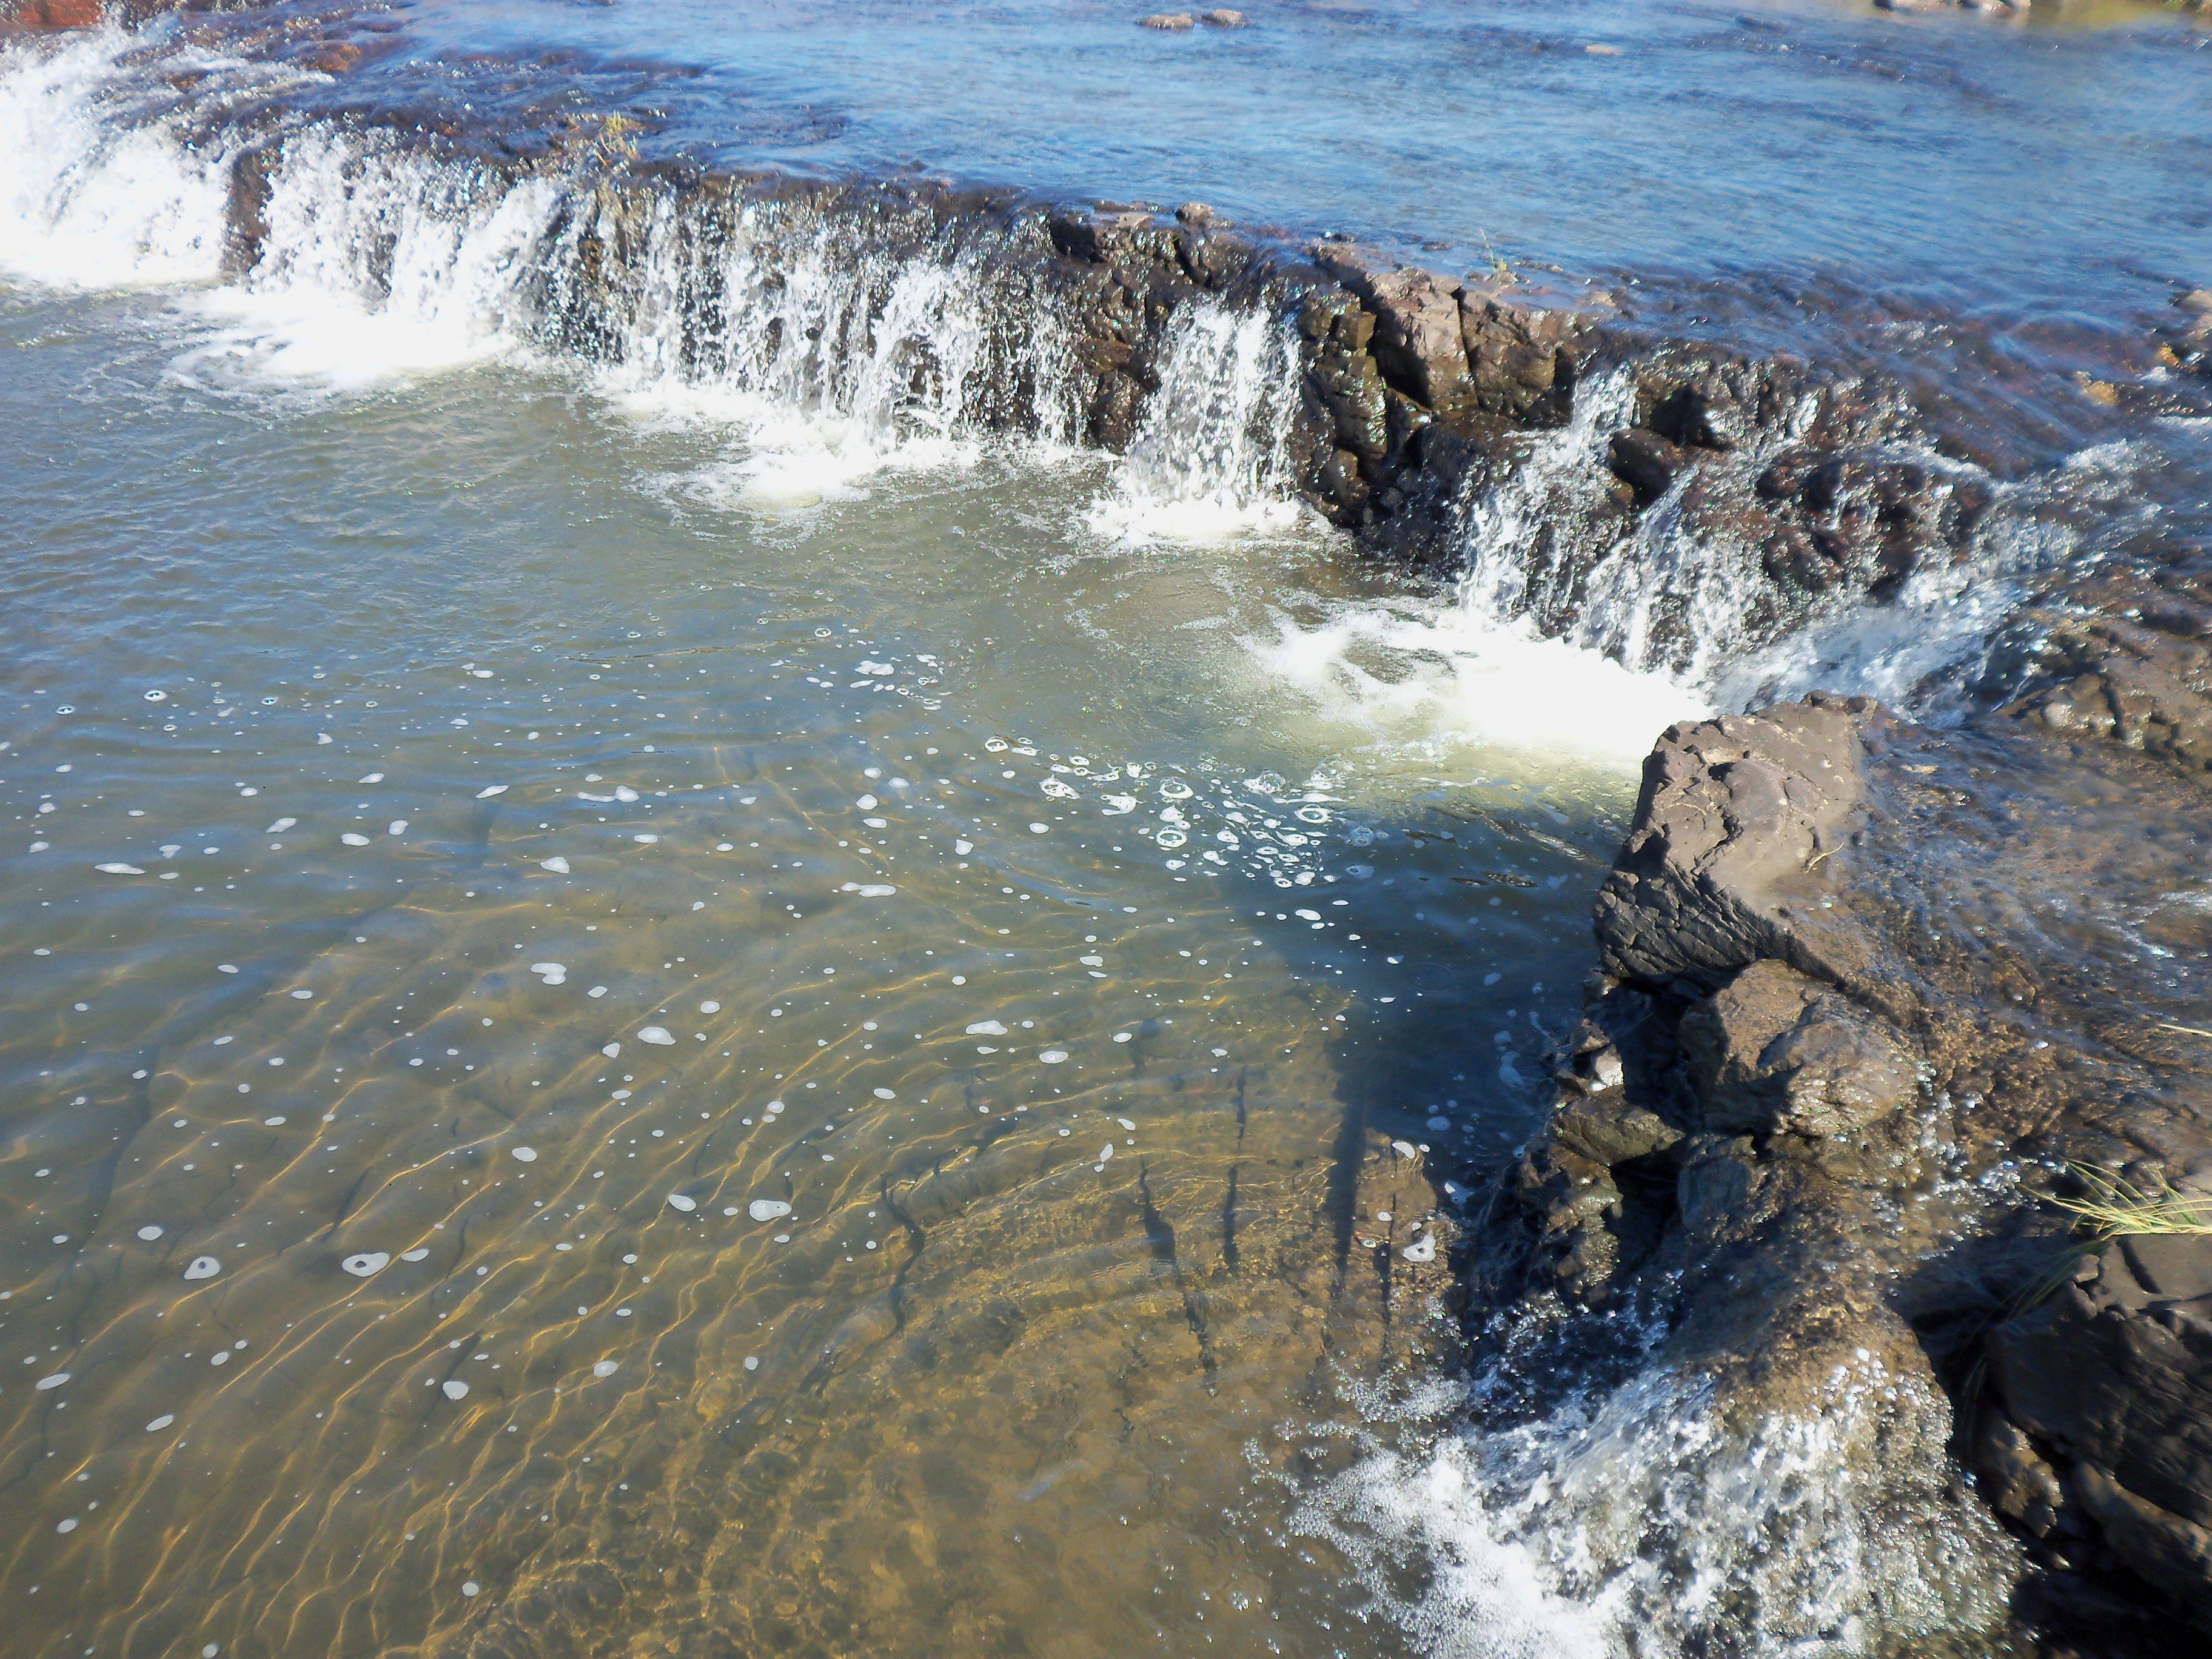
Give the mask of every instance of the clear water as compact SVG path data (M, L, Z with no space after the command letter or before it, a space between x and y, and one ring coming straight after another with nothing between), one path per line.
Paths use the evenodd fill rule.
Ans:
M567 110L645 117L644 148L833 171L914 163L1042 189L1208 200L1239 216L1662 273L1673 303L1826 327L1782 302L1808 276L1847 283L1871 352L1930 331L1865 319L1902 295L2063 356L2203 258L2199 35L2160 21L2089 33L1945 28L1805 7L1281 9L1243 31L1159 37L1100 9L753 10L443 4L213 17L0 56L0 477L9 479L0 654L0 1454L19 1527L0 1594L27 1651L476 1652L1550 1654L1689 1650L1712 1636L1560 1554L1595 1524L1674 1529L1713 1583L1757 1574L1745 1504L1666 1474L1698 1432L1696 1400L1658 1377L1485 1460L1430 1449L1457 1395L1439 1187L1392 1142L1480 1171L1537 1121L1540 1053L1577 1008L1589 905L1660 726L1796 683L1905 689L1977 647L2028 564L2156 520L2194 428L2083 452L2021 494L2003 546L1882 616L1843 616L1746 663L1717 615L1694 673L1634 672L1640 566L1575 640L1538 640L1500 597L1535 489L1472 526L1466 589L1442 594L1366 566L1283 497L1271 438L1286 373L1274 319L1203 313L1180 337L1149 424L1126 459L988 437L967 410L998 349L973 271L745 245L730 258L730 360L712 374L675 371L659 269L607 368L550 353L526 297L568 183L435 164L319 117L347 106L527 128ZM241 117L276 109L289 133L263 265L225 276L222 218ZM1851 1424L1778 1425L1784 1462L1814 1483ZM378 48L336 79L283 66L324 32ZM1591 431L1567 432L1536 483L1583 488ZM945 370L918 403L882 371L909 343ZM1567 1466L1563 1486L1483 1491L1474 1470ZM1023 315L1024 362L1051 380L1053 318Z
M371 1652L487 1639L538 1652L705 1637L779 1651L1112 1651L1217 1632L1235 1651L1405 1650L1292 1526L1303 1468L1449 1348L1422 1291L1382 1304L1367 1238L1404 1249L1431 1227L1435 1191L1373 1152L1390 1136L1480 1153L1527 1132L1539 1050L1573 1006L1588 902L1633 789L1627 767L1378 736L1357 708L1290 696L1265 667L1273 617L1357 599L1326 547L1295 540L1158 554L1089 531L1101 470L992 457L908 473L805 512L722 505L718 434L630 410L574 376L499 363L343 395L194 381L209 327L169 297L61 300L19 294L4 313L9 530L5 664L5 1290L0 1437L22 1524L0 1581L18 1640L44 1649Z
M1802 0L1724 5L1641 0L1420 0L1383 7L1343 0L1296 0L1247 9L1253 27L1169 34L1133 27L1145 7L1086 0L1002 0L992 5L765 3L731 12L701 2L428 3L403 9L404 48L365 75L479 113L580 84L592 101L645 114L659 146L747 162L872 174L906 164L1060 196L1206 202L1237 218L1304 232L1333 228L1419 247L1451 269L1486 265L1488 251L1577 270L1843 280L1849 287L1957 306L2064 313L2164 301L2163 283L2212 268L2212 224L2193 207L2212 191L2208 33L2171 17L2114 7L2076 17L2106 28L1980 27Z

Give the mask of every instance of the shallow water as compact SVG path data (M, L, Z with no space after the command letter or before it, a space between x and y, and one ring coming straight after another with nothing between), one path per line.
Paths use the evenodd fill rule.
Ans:
M1394 739L1269 680L1270 617L1353 598L1319 546L1144 552L1089 531L1099 470L1004 459L939 467L807 511L721 507L698 484L729 460L711 434L646 425L572 376L500 365L349 396L189 383L207 325L162 297L61 302L20 296L7 309L9 528L5 904L7 1291L0 1447L25 1515L0 1589L25 1641L116 1651L439 1651L489 1633L519 1650L714 1637L780 1651L1114 1651L1213 1633L1234 1650L1398 1652L1401 1640L1290 1527L1303 1468L1450 1345L1419 1299L1383 1308L1359 1236L1415 1244L1435 1195L1383 1222L1357 1175L1376 1133L1482 1152L1526 1133L1540 1048L1573 1004L1588 902L1633 787L1626 766Z
M1428 246L1438 264L1480 268L1494 254L1588 270L1824 276L1928 301L2072 311L2164 300L2156 285L2212 264L2212 229L2183 205L2208 182L2205 33L2152 9L2105 9L2100 29L1978 27L1808 0L1728 5L1583 0L1571 5L1426 0L1387 7L1309 0L1247 9L1254 27L1165 33L1133 27L1142 5L1007 0L990 5L749 6L741 32L713 4L428 3L410 8L395 55L366 70L380 100L404 91L478 116L575 91L644 118L650 145L757 164L872 173L908 165L1060 195L1206 201L1234 216L1307 231L1332 228Z
M1650 537L1565 639L1539 639L1516 597L1517 537L1601 477L1599 426L1555 434L1522 493L1472 519L1460 591L1391 577L1285 498L1270 441L1288 375L1278 319L1200 310L1127 459L1079 453L1051 417L1018 442L969 417L1004 317L957 263L872 270L762 240L729 252L719 368L678 368L660 269L598 368L555 354L532 297L571 179L429 161L322 114L408 109L530 155L533 119L628 111L642 153L863 173L906 162L1045 190L1206 198L1239 216L1589 266L1641 268L1686 324L1847 338L1876 361L2087 362L2212 249L2176 202L2203 168L2202 34L2156 19L2094 33L1961 27L1811 7L1567 7L1282 8L1245 31L1159 37L1102 8L756 9L741 40L685 6L279 8L0 58L0 475L13 481L1 543L1 1102L0 1456L16 1510L0 1592L27 1651L462 1652L1553 1654L1680 1650L1711 1633L1646 1620L1674 1587L1648 1560L1611 1583L1576 1540L1669 1536L1703 1584L1770 1571L1741 1547L1741 1448L1711 1439L1692 1386L1641 1375L1469 1455L1431 1431L1465 1401L1437 1216L1537 1121L1542 1052L1577 1009L1592 891L1617 847L1652 735L1672 720L1820 683L1910 699L1973 656L2033 572L2202 531L2203 422L2118 423L2045 374L2012 409L2045 470L2004 483L1987 545L1882 609L1832 616L1747 660L1730 616L1730 566ZM262 265L222 269L234 117L286 131ZM1778 1425L1776 1504L1797 1504L1852 1424ZM1650 605L1703 605L1689 670L1634 672ZM283 68L322 31L372 48L338 77ZM1021 312L1023 362L1052 383L1052 318ZM906 347L944 370L926 397L899 379Z

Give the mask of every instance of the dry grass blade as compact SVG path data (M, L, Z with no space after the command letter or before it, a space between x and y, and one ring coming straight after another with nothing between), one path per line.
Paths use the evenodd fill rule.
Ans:
M2116 1173L2090 1166L2069 1165L2071 1172L2088 1191L2084 1198L2054 1197L2051 1201L2075 1216L2078 1224L2101 1239L2125 1236L2212 1236L2212 1200L2187 1197L2176 1192L2162 1180L2148 1189L2138 1188Z

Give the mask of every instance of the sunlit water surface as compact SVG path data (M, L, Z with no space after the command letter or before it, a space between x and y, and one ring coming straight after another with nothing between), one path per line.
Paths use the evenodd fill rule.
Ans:
M706 420L668 421L556 370L499 363L341 392L206 372L214 325L181 298L15 295L4 309L6 527L0 1151L0 1455L12 1515L0 1585L15 1651L219 1652L1400 1653L1409 1641L1296 1512L1449 1351L1443 1262L1420 1264L1439 1194L1390 1140L1482 1158L1526 1133L1540 1050L1574 1004L1592 888L1619 836L1653 705L1627 698L1607 757L1439 738L1438 672L1375 620L1399 614L1316 533L1133 547L1091 528L1112 479L1099 462L953 453L806 507L750 505L724 487L745 445ZM1320 639L1370 658L1361 677L1300 668Z

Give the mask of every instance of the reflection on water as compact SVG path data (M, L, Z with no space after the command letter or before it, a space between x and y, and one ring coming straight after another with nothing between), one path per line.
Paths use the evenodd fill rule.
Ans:
M1449 1218L1424 1148L1480 1163L1526 1132L1538 1052L1571 1007L1589 896L1633 788L1626 769L1521 750L1413 743L1386 680L1442 673L1383 629L1362 640L1366 678L1278 680L1279 641L1365 603L1318 540L1136 547L1090 528L1102 473L991 460L884 478L806 513L723 507L684 483L745 459L716 428L637 423L578 384L500 368L337 398L196 384L202 328L161 301L16 301L7 314L8 580L0 1194L0 1455L15 1516L0 1589L23 1651L945 1653L1400 1652L1407 1643L1323 1541L1294 1528L1300 1498L1370 1445L1372 1407L1449 1364Z

